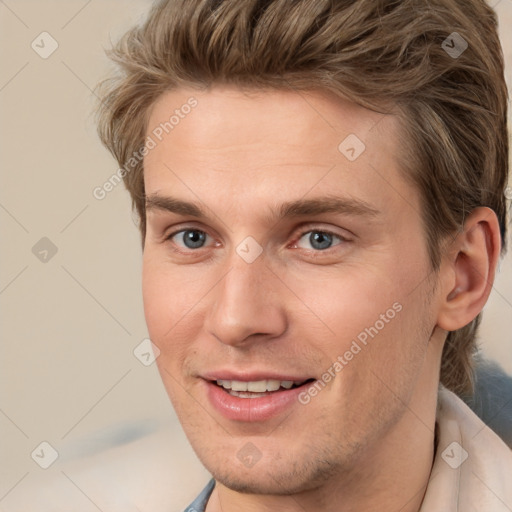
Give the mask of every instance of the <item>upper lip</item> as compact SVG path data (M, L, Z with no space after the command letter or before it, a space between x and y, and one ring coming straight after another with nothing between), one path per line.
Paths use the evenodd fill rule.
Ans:
M250 382L266 380L270 380L302 382L313 378L309 375L301 375L297 373L291 374L272 371L252 371L244 372L229 370L220 370L216 371L206 372L200 375L203 379L211 381L223 380L234 381Z

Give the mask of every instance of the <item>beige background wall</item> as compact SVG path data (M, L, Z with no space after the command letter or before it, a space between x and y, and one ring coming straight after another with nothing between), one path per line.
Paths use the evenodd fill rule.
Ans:
M1 167L0 214L2 241L0 277L1 336L0 375L0 510L8 512L17 508L35 480L52 471L61 475L61 464L104 450L109 443L118 443L121 431L125 441L166 424L170 426L168 453L182 481L199 467L189 450L162 387L155 366L144 366L133 354L134 349L146 336L140 292L140 250L138 234L132 220L128 195L120 185L101 200L93 198L93 188L102 185L118 168L98 141L91 113L93 102L91 90L108 69L103 50L146 11L150 0L0 0L0 163ZM481 337L482 350L512 374L512 254L504 261L485 314ZM512 82L512 0L494 1L500 17L502 41L508 58L507 79ZM45 440L59 453L58 463L44 471L29 455ZM70 496L88 503L84 496L95 494L67 473ZM181 489L180 501L193 496L200 487L192 478L189 488ZM59 46L46 60L39 55L50 50L53 44ZM43 445L39 462L52 455ZM47 36L36 37L47 31L56 43Z

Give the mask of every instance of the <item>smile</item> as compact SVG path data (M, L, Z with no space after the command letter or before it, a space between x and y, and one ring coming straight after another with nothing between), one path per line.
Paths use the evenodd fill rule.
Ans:
M248 381L226 380L217 380L216 384L226 390L230 395L241 398L258 398L263 396L267 396L272 393L281 390L289 390L302 385L307 381L297 381L285 380L281 381L273 379L267 379L269 380Z
M314 378L295 380L289 379L283 380L271 378L265 379L259 378L252 380L221 379L217 378L212 380L203 379L202 381L206 387L205 392L212 407L225 418L229 420L241 422L263 422L279 416L285 412L289 414L294 407L299 405L298 396L306 387L315 382Z

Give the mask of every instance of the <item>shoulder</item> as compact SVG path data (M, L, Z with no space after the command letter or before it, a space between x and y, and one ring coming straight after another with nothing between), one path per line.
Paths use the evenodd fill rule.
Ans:
M439 393L437 423L439 431L438 444L431 475L421 512L432 512L442 507L448 510L491 510L495 512L504 512L512 510L512 489L510 485L512 478L512 451L459 397L441 386Z

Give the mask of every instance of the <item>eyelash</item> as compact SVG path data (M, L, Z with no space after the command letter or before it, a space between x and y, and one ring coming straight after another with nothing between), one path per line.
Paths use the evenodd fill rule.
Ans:
M340 243L323 250L310 249L312 250L302 249L312 253L320 255L323 254L328 253L337 246L342 244L344 242L349 242L349 240L341 235L327 229L316 229L309 227L299 233L299 234L294 240L294 247L301 240L304 235L315 232L329 235L340 240ZM165 237L165 241L172 242L172 238L178 234L188 231L193 231L203 233L208 236L210 236L208 233L200 229L191 226L189 227L184 227L171 233ZM194 252L201 252L199 251L205 247L201 247L197 249L180 250L182 249L174 249L175 252L187 255Z

